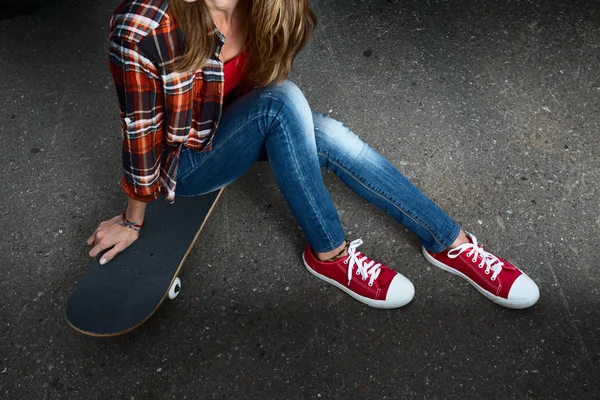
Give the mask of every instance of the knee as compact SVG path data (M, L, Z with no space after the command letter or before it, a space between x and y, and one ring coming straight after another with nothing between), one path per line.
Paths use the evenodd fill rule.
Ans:
M271 85L263 90L261 97L273 100L286 109L293 110L302 114L310 114L310 107L303 93L293 82L287 80L282 83Z
M355 159L359 157L364 151L367 146L365 142L361 140L358 136L342 123L334 119L313 111L313 119L315 130L316 143L319 152L329 157L336 159L340 157Z

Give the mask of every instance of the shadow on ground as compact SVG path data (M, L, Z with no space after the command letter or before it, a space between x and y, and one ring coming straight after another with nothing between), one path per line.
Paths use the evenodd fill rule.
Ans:
M600 122L600 5L596 2L482 2L316 1L311 4L321 20L314 42L298 59L292 79L301 87L314 108L345 122L489 247L523 267L541 286L541 300L532 310L510 311L491 304L465 283L431 267L419 256L417 240L383 213L365 204L328 173L324 175L350 238L363 237L366 251L394 266L413 281L417 292L414 302L401 310L383 311L366 308L305 272L299 259L305 241L276 187L267 165L260 164L228 188L182 272L183 292L175 301L165 304L147 324L127 336L106 340L91 339L73 332L63 320L64 305L72 287L88 265L85 240L99 221L121 213L126 201L118 188L120 139L117 105L106 59L108 20L118 1L74 1L0 2L0 126L3 187L0 204L4 234L0 238L0 397L8 399L184 399L224 398L247 399L590 399L599 397L600 286L595 255L599 240Z

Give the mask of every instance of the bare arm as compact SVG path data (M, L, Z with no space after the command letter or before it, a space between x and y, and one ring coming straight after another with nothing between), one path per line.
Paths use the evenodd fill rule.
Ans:
M128 205L126 213L126 218L130 221L134 222L137 224L143 224L144 220L146 206L146 202L139 201L132 198L128 196Z

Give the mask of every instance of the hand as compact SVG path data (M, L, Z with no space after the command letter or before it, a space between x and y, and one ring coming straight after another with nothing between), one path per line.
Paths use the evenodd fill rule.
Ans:
M114 258L117 254L131 245L139 236L139 232L131 228L119 224L122 220L122 216L117 216L107 221L101 222L98 227L92 235L87 241L88 245L93 246L89 253L90 257L95 257L101 252L107 249L111 249L105 253L99 263L103 265Z

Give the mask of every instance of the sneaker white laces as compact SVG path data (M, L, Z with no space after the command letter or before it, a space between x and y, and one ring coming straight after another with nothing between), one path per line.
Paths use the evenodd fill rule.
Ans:
M465 251L470 250L466 255L468 257L472 257L472 261L474 264L477 260L478 256L480 256L482 260L478 267L481 268L486 267L485 272L486 276L492 271L491 281L495 281L498 275L502 270L504 263L501 261L494 255L486 251L479 245L475 236L469 233L472 243L468 243L462 244L450 250L447 254L449 258L455 258Z
M377 263L355 249L363 243L362 239L358 239L351 242L348 247L348 256L343 262L348 265L348 287L352 279L352 272L355 265L356 267L356 275L362 275L362 280L365 281L369 279L368 285L373 287L373 282L377 279L381 271L381 263Z

